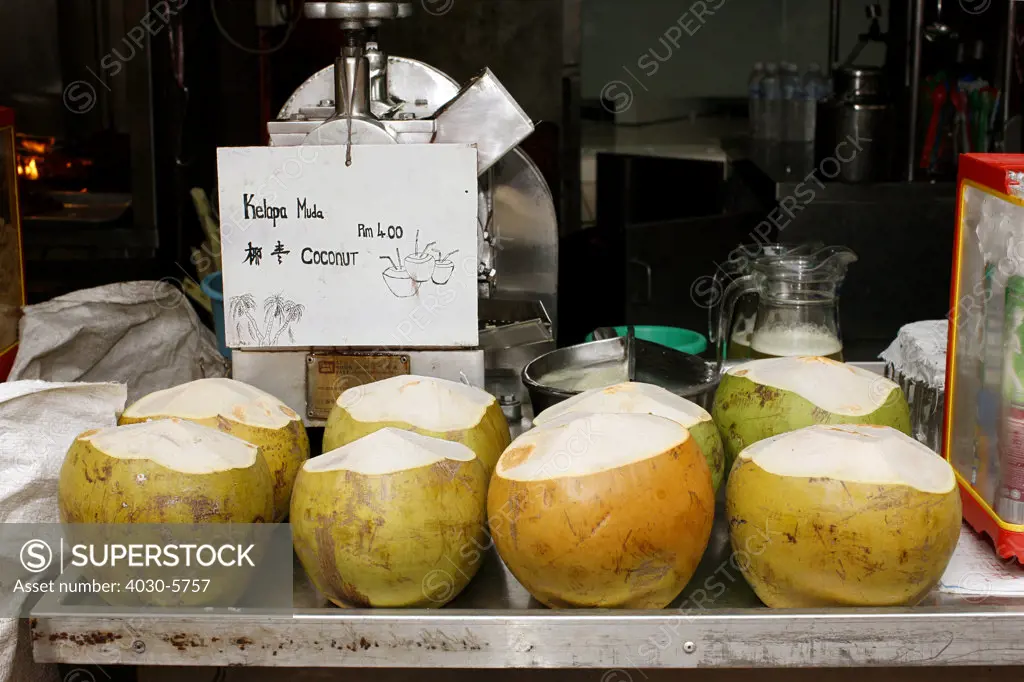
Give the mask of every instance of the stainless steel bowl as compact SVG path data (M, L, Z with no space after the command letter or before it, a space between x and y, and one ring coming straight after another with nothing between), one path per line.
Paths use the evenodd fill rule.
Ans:
M522 380L527 389L535 415L547 408L583 391L567 389L563 386L553 385L545 379L554 373L565 371L594 371L618 365L622 367L622 381L626 381L626 340L623 336L598 340L554 350L538 357L525 366L522 373ZM718 380L718 374L714 365L697 356L684 353L640 339L635 339L636 381L658 385L709 409Z

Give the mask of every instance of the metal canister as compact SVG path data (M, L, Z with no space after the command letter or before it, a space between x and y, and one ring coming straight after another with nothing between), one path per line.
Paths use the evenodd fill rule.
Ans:
M911 435L917 440L937 452L941 451L943 434L945 386L946 344L948 333L948 322L943 319L913 322L901 327L895 340L881 355L885 362L884 375L900 386L909 404L911 421Z
M817 114L816 152L819 168L826 159L835 159L839 174L833 179L851 183L886 180L891 169L890 109L882 70L874 67L851 67L838 68L833 74L835 92L820 103Z
M891 363L886 362L884 375L901 386L910 408L912 437L939 453L942 444L944 405L944 389L910 377L899 370Z

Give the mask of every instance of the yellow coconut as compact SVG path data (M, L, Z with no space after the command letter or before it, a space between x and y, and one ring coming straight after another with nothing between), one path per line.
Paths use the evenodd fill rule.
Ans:
M672 602L692 576L707 545L712 527L714 499L710 470L695 441L680 423L651 414L569 413L524 433L508 447L498 462L488 493L488 518L494 543L510 571L538 601L552 607L662 608Z
M723 477L725 457L721 438L710 414L699 406L661 387L641 382L626 382L607 387L592 389L575 395L542 411L533 421L534 425L539 426L563 415L576 412L603 413L646 413L667 418L677 422L688 429L700 448L712 474L713 487L717 493Z
M502 451L511 442L508 423L496 399L483 390L460 383L437 378L411 375L402 375L346 390L339 397L329 416L323 438L324 452L341 447L381 428L390 427L409 430L425 435L465 444L475 452L490 473Z
M712 414L721 434L725 449L727 476L738 453L746 447L762 439L815 424L873 424L889 426L910 434L909 406L901 388L896 383L867 370L821 356L769 358L751 361L731 368L723 377L716 391Z
M210 544L252 542L252 533L235 525L269 522L273 514L273 486L270 473L256 446L222 432L187 421L170 419L83 432L70 446L60 473L57 495L61 521L73 525L69 532L78 543L109 549L111 544L162 547L183 543ZM253 571L249 566L203 568L187 561L184 548L176 549L178 568L124 563L85 568L87 576L125 586L131 579L162 580L168 589L120 590L101 594L106 602L117 605L192 606L211 604L228 605L245 590ZM175 578L207 581L203 591L174 590L171 586ZM183 524L195 532L183 531L167 538L156 524ZM249 559L257 563L262 546L252 552ZM214 524L224 532L207 525L197 528L189 524Z
M741 452L727 482L726 497L731 540L741 570L759 598L770 607L814 608L832 606L897 606L918 604L939 581L960 537L961 503L952 468L943 458L915 440L890 427L862 425L816 425L762 440Z
M71 446L61 469L58 496L62 522L78 523L203 523L218 522L251 523L271 522L273 514L273 497L270 473L256 446L227 434L183 420L171 419L89 431L79 436Z
M344 607L439 607L455 597L475 575L486 547L486 471L474 452L464 445L395 428L383 428L351 443L308 461L299 472L293 494L290 517L296 553L316 587L336 605Z
M174 417L213 427L259 446L261 454L265 458L274 482L274 521L283 521L287 516L292 486L299 467L309 458L310 448L306 430L299 416L274 396L242 382L226 378L211 378L197 380L147 395L127 408L120 419L121 425Z

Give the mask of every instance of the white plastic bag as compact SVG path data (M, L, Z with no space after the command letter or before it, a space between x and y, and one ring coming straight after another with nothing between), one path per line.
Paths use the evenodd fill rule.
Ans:
M39 381L0 382L0 521L8 523L58 523L57 487L60 470L67 451L74 439L85 430L115 425L118 417L125 407L127 394L124 384L51 383ZM0 682L55 682L58 678L57 666L33 663L26 619L0 619Z
M20 326L20 343L9 380L34 379L59 382L117 382L127 384L129 401L133 402L149 393L200 378L227 376L228 367L225 358L218 352L215 334L202 324L188 300L177 288L164 281L139 281L108 285L79 291L38 304L25 307Z

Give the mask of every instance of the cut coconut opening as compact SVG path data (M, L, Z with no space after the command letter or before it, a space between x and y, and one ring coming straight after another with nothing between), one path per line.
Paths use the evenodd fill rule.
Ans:
M955 478L951 467L943 458L921 443L897 430L886 426L854 425L815 425L762 440L743 450L739 458L751 460L766 472L779 476L807 478L827 478L846 482L879 485L904 485L926 493L948 493L955 485Z
M248 384L228 378L208 378L193 381L147 395L129 407L124 413L125 417L138 419L158 417L178 417L184 419L210 419L219 416L251 426L279 429L298 419L298 415L277 398Z
M879 375L867 370L821 357L795 356L754 360L729 369L728 374L749 379L755 383L794 393L822 409L835 414L847 416L861 416L869 414L886 404L894 390L900 389L897 384Z
M496 401L491 395L477 388L459 383L438 378L409 375L402 375L345 390L338 398L337 404L346 410L354 419L364 422L403 422L424 430L440 432L472 428L479 424L488 407Z
M207 474L236 469L244 469L253 466L258 456L257 446L215 429L179 419L165 419L121 426L103 428L81 438L106 455L118 459L146 459L169 469L188 474Z
M446 460L465 462L475 459L475 453L463 444L432 437L396 428L385 427L343 446L306 461L303 467L307 472L349 471L364 475L384 475L428 466Z
M561 415L580 412L591 413L618 413L651 414L669 419L689 428L712 419L711 415L701 407L659 386L640 382L625 382L604 388L593 389L571 397L546 409L534 419L534 425L542 425Z
M505 450L496 467L496 474L508 480L532 481L585 476L622 467L656 457L683 443L690 437L688 431L678 423L666 418L649 414L611 413L568 413L555 418L521 435Z

